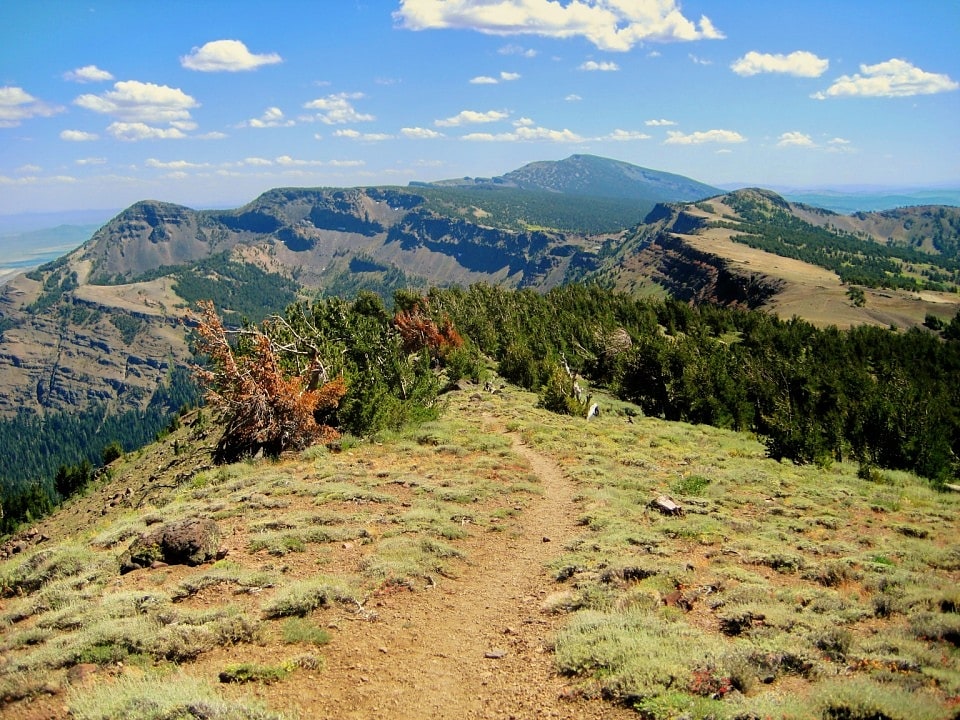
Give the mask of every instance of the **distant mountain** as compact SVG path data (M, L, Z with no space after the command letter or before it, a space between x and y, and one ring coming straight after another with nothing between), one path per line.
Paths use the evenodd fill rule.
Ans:
M492 178L464 178L440 181L427 184L440 187L512 187L526 190L545 191L575 196L632 200L645 203L691 201L723 193L719 189L683 176L645 168L621 161L585 154L575 154L563 160L534 162L500 176Z
M837 213L848 214L889 210L911 206L943 205L960 207L960 189L939 188L935 189L908 191L846 192L834 191L810 192L783 191L783 196L792 202L810 205L830 210Z
M924 263L923 257L956 253L960 222L954 209L927 208L892 214L845 216L791 203L773 193L757 190L718 195L716 189L683 177L589 155L575 155L562 161L532 163L499 178L422 184L409 187L325 188L277 188L234 210L200 210L158 201L140 201L107 222L80 248L0 286L0 417L31 409L41 412L104 405L113 408L144 407L173 369L189 362L183 315L198 299L212 299L230 322L255 321L299 299L320 293L350 297L365 289L389 298L398 289L485 283L543 291L571 281L592 280L632 293L673 295L690 301L770 308L827 323L869 322L906 327L921 324L927 305L918 301L880 312L886 299L869 300L866 309L849 305L840 276L808 254L814 243L802 240L892 243L878 268L908 266L919 287L956 284L948 259ZM750 248L737 238L776 233L779 227L802 239L799 246ZM856 246L844 256L848 265L864 253ZM933 310L945 317L953 306L945 300ZM654 194L667 195L667 202L653 203ZM827 299L813 308L810 299Z

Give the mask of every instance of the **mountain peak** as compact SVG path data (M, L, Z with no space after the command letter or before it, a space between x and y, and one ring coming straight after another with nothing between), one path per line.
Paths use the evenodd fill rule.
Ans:
M684 176L664 172L590 154L575 154L558 161L535 161L495 178L466 178L430 183L437 186L510 187L534 191L561 193L578 196L634 200L645 203L691 201L720 194L721 190Z

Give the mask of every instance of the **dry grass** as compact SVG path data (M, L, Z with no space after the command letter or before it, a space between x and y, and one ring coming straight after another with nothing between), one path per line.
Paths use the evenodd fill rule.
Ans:
M251 682L266 682L318 671L344 631L337 619L371 619L378 594L404 588L419 591L471 572L470 552L489 532L508 531L544 489L511 448L511 433L558 464L577 489L579 537L556 549L542 610L569 617L554 641L556 666L583 694L630 704L650 718L799 717L948 717L960 693L960 527L960 497L934 494L923 482L903 473L882 473L873 481L858 478L854 466L800 467L764 459L762 445L747 435L626 415L624 404L608 399L592 421L557 416L535 408L536 396L512 390L478 401L454 394L446 419L365 442L349 439L335 451L315 448L278 462L250 461L219 468L204 467L205 429L187 424L164 442L120 460L111 485L80 499L42 527L54 540L0 565L0 697L0 703L36 702L44 687L37 675L62 683L70 666L88 661L113 670L92 688L69 695L75 717L195 717L175 708L204 707L208 718L274 717L255 706L190 678L202 668L227 671L222 649L237 645L255 672L236 672ZM220 524L226 560L196 568L160 568L118 575L117 557L148 524L191 516L214 517ZM679 517L663 516L649 505L661 493L673 497L686 511ZM132 487L131 503L102 510L117 487ZM147 684L155 695L141 702Z

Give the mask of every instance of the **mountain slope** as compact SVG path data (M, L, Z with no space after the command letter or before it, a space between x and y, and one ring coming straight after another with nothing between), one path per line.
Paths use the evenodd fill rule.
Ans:
M208 455L217 430L193 414L166 440L115 462L111 476L0 550L18 552L0 561L0 644L0 713L12 720L65 720L69 717L131 716L134 701L167 708L166 717L210 717L216 702L233 707L235 717L533 717L582 718L676 717L696 707L715 717L851 717L868 701L873 717L949 718L960 686L956 649L958 551L959 495L938 493L902 472L864 480L849 463L826 468L770 462L752 436L641 417L636 408L602 399L603 412L589 421L545 412L532 395L508 386L495 394L471 387L453 393L444 419L339 453L317 448L283 458L211 468ZM161 564L120 575L120 559L136 538L169 521L214 517L224 559L195 566ZM666 516L650 504L669 494L686 513Z
M442 181L433 184L444 186L494 186L546 191L567 195L627 199L643 202L692 201L722 193L718 189L683 176L650 169L624 162L591 155L576 154L560 161L542 161L530 163L518 169L494 178L470 178Z

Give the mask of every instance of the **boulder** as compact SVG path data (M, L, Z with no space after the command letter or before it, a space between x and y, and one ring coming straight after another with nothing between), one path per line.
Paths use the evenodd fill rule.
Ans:
M186 520L168 523L134 540L129 549L120 561L121 573L143 568L149 568L160 562L170 565L178 564L197 565L216 559L219 548L220 534L218 526L212 519L192 518Z

